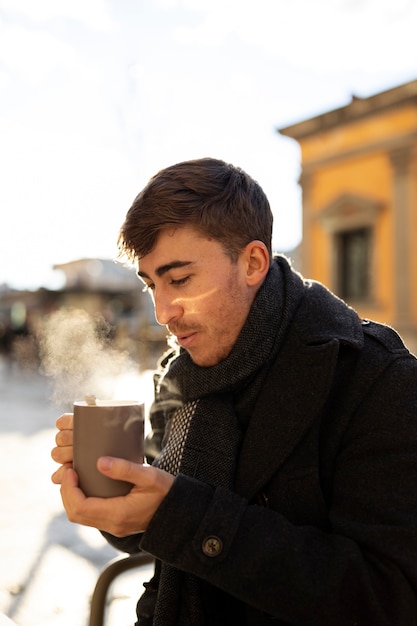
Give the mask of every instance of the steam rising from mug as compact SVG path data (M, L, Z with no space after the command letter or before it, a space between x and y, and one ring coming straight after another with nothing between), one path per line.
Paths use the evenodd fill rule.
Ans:
M106 336L107 327L102 319L95 319L85 311L77 309L60 309L49 316L45 321L40 336L40 353L44 373L53 380L53 388L52 399L59 404L72 404L75 399L83 399L86 393L91 393L102 399L114 399L117 384L122 376L137 374L137 369L126 352L122 352L111 347Z

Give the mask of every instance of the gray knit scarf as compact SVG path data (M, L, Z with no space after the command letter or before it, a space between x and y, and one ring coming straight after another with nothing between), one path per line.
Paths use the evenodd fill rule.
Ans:
M285 303L289 301L285 294L281 264L288 266L286 261L278 257L274 261L268 274L257 294L245 324L233 349L226 359L214 366L207 368L196 366L186 351L178 351L165 360L165 368L158 381L151 419L153 429L165 431L162 449L154 464L175 475L180 472L211 485L233 489L236 466L243 432L252 412L265 375L270 364L278 352L289 316ZM138 624L152 624L156 626L187 626L205 624L201 600L201 581L164 563L158 564L159 576L159 587L153 620L139 618ZM138 603L138 617L142 605L147 606L145 598Z

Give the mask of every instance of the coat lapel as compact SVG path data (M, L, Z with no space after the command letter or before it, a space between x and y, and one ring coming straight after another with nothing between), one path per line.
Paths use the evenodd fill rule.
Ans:
M298 342L290 341L286 343L266 378L244 438L239 459L235 488L244 497L252 499L262 488L292 452L321 410L327 398L333 378L339 343L335 338L324 343L307 346Z

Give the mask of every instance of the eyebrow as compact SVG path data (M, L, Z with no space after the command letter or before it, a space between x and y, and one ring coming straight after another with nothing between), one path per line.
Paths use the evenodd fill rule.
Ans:
M181 261L177 260L167 264L159 266L155 271L158 277L160 277L171 270L174 269L185 267L192 264L192 261ZM146 273L142 271L138 270L137 273L138 277L150 279L150 276Z

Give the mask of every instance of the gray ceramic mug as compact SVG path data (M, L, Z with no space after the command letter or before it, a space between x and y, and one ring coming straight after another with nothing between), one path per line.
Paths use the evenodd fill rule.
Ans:
M126 459L138 463L143 463L144 457L143 447L144 437L144 405L138 402L126 401L99 401L92 405L85 402L75 402L73 407L74 411L73 434L73 464L79 478L79 485L86 496L109 497L125 495L131 490L132 484L124 481L114 480L101 474L96 467L98 458L102 456L112 456Z

